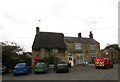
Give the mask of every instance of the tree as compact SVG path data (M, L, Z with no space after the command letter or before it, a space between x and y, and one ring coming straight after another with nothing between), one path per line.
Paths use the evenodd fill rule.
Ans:
M31 58L24 53L23 55L20 55L19 62L26 62L27 64L27 65L31 66Z
M24 51L23 50L20 46L16 45L18 44L14 42L5 41L7 42L1 42L2 48L2 64L6 66L7 69L13 69L14 66L18 63L20 59L19 54L20 51Z
M59 62L61 60L57 57L56 56L56 55L52 53L48 54L46 54L42 60L46 62L47 64L56 63L54 62Z
M110 46L110 44L106 46L105 49L107 49L114 48L112 49L116 50L120 52L120 47L119 49L118 44L111 44Z
M118 64L120 61L120 49L118 45L119 44L110 44L106 46L105 49L105 50L109 50L110 54L111 52L112 57L112 61L115 61L116 60Z

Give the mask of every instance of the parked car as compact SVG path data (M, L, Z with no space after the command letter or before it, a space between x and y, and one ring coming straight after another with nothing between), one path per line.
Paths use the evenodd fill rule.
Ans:
M95 67L98 68L112 68L113 66L113 62L108 58L96 58L95 63Z
M83 62L80 64L84 66L88 65L88 62Z
M65 73L69 72L69 68L68 63L64 62L57 62L59 63L55 63L54 67L54 71L56 71L56 73L61 72L67 72Z
M15 64L17 65L15 66L13 71L13 75L18 75L25 74L29 74L31 71L31 67L26 64L28 63L17 63L19 64Z
M48 71L48 67L46 63L44 62L38 62L35 67L34 72L35 74L40 73L47 73Z
M48 66L49 69L54 69L54 63L50 63Z
M6 67L3 65L2 66L2 74L5 74L7 71Z
M6 67L4 65L0 65L0 72L1 74L5 74L7 71Z

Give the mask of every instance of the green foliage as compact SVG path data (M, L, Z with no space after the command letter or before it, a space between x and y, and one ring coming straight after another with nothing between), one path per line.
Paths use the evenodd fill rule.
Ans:
M105 49L109 49L111 51L109 52L113 54L113 53L119 58L116 59L117 63L120 63L120 49L118 45L119 44L110 44L106 46ZM116 52L117 52L117 53L116 54ZM113 60L113 59L112 58L112 60Z
M112 44L107 46L106 45L105 49L109 49L112 48L120 52L120 47L119 49L118 44Z
M43 61L44 61L48 64L53 63L56 61L60 61L59 60L54 54L47 54L47 56L44 56Z
M17 47L18 48L17 46L7 45L7 44L3 46L2 47L2 61L3 65L4 65L9 69L13 69L13 68L16 64L18 62L17 55L16 51L18 51Z
M2 63L5 67L6 66L7 69L13 69L16 64L20 62L25 62L29 64L27 65L31 65L31 58L30 58L24 54L20 55L19 53L18 55L18 52L23 50L20 46L16 45L16 42L15 45L11 44L8 44L3 42L2 45L3 43L2 48Z
M20 56L19 61L20 62L26 62L30 67L31 63L31 58L23 54L23 55Z

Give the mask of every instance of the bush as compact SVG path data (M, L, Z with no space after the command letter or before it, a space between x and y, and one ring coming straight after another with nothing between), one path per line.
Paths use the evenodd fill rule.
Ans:
M53 54L49 54L49 55L44 57L43 60L45 62L48 64L50 64L55 62L59 59Z

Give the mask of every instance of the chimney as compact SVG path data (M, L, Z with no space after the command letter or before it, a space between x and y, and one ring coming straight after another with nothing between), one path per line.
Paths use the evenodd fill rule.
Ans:
M78 37L81 38L81 33L82 32L78 33Z
M92 31L90 31L89 38L92 38L93 40L93 36Z
M39 33L39 27L36 27L36 34Z

